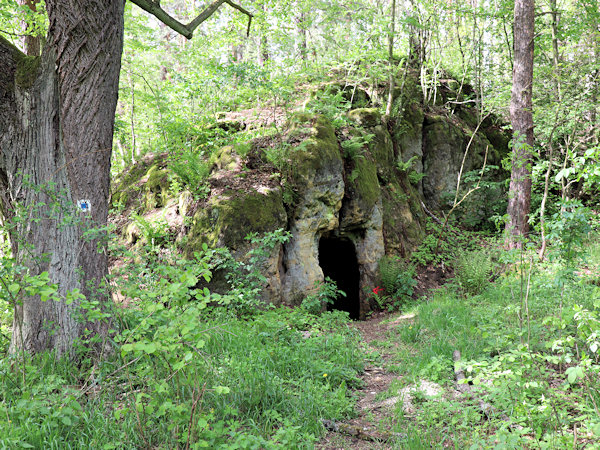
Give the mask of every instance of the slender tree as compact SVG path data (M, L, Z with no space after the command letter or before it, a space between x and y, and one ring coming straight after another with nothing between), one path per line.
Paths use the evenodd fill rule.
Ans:
M24 297L15 307L11 348L38 352L53 348L59 355L71 352L75 341L87 334L105 335L109 326L108 321L90 321L83 318L80 298L65 300L68 292L78 289L87 299L102 305L110 301L108 295L102 288L108 269L107 255L101 234L90 237L89 229L102 230L107 224L110 166L114 119L123 44L123 1L77 0L46 0L49 23L48 36L40 56L27 57L4 38L0 37L0 187L0 207L5 218L14 219L19 207L27 215L10 230L12 251L25 264L32 275L48 272L51 283L56 283L61 301L42 301L39 296ZM192 37L195 29L225 2L251 17L249 12L228 0L215 0L188 25L180 23L161 8L159 1L133 0L136 4L188 39ZM81 200L86 201L79 220L73 221L72 216Z
M514 56L513 81L510 108L510 117L514 135L513 142L512 166L507 213L508 219L506 226L506 246L510 248L520 247L524 238L528 232L528 216L530 211L531 195L531 152L533 145L532 87L533 79L534 35L534 0L515 0L514 11Z
M388 119L392 112L394 88L395 88L395 70L393 58L395 32L396 12L396 1L392 0L390 8L390 14L391 18L388 39L388 52L389 74L388 86L389 90L385 115Z
M24 20L23 22L25 34L23 38L23 46L25 54L29 56L36 56L40 54L40 36L28 33L29 29L29 24ZM37 11L39 0L18 0L18 4L26 6L32 11Z

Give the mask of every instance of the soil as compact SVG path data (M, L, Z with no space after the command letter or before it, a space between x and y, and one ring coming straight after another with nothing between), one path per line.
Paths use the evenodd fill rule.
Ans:
M390 431L395 405L377 399L378 394L387 391L393 381L399 378L398 375L386 371L383 364L366 366L362 375L363 387L354 394L359 398L356 405L357 417L342 423L335 424L336 430L329 430L324 437L315 447L321 450L370 449L389 449L388 441L395 436ZM413 320L414 314L401 315L392 320L392 316L387 313L377 313L365 321L358 321L353 324L362 336L367 350L375 350L373 346L374 342L385 339L390 329L401 323ZM392 356L378 348L377 351L384 363ZM331 424L327 423L325 428L332 428Z
M379 312L370 316L369 320L353 322L353 326L360 332L367 351L376 351L380 358L379 364L367 366L360 378L363 382L363 387L354 393L358 398L356 406L357 416L343 423L325 423L328 432L316 446L318 450L375 449L389 449L391 439L398 436L390 432L398 402L402 402L404 410L408 412L413 408L410 402L410 391L436 389L440 386L421 385L420 387L411 386L404 389L404 398L394 397L383 400L379 399L380 395L388 390L393 381L402 377L397 374L389 372L385 369L387 362L393 360L394 348L376 347L375 343L386 339L394 327L415 321L415 314L403 314ZM442 286L452 274L450 270L443 266L418 267L416 276L417 282L414 293L414 298L427 298L436 289Z

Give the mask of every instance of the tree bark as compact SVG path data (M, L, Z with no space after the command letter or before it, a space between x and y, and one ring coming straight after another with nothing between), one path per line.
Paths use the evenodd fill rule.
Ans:
M409 25L409 45L408 66L414 69L420 70L424 62L425 57L424 52L425 51L424 42L423 31L414 25ZM420 23L420 19L417 7L415 4L414 0L410 0L409 7L407 14Z
M18 208L26 214L10 231L13 254L28 268L31 275L48 272L52 283L57 283L61 301L41 301L39 296L21 297L15 307L11 349L37 352L53 348L59 355L71 353L75 342L89 332L105 336L108 326L106 321L89 322L86 318L79 299L69 304L65 301L67 293L77 288L90 301L96 301L105 306L110 299L102 286L108 269L106 249L102 237L87 239L84 234L91 229L105 227L107 222L111 149L123 37L123 2L102 2L98 0L59 1L46 0L49 22L48 42L39 58L26 57L7 41L0 37L0 66L9 68L0 75L0 173L2 211L7 219L15 219ZM91 208L88 213L79 213L77 207L78 200L89 200Z
M510 248L521 247L523 239L528 235L528 216L530 211L531 195L531 152L533 145L532 88L533 76L534 22L534 0L515 0L514 15L514 55L513 82L510 109L511 123L514 135L513 142L513 157L508 206L507 210L508 218L506 226L506 246Z
M298 46L299 56L302 61L306 61L308 53L307 33L306 18L306 14L303 10L295 19L300 39Z
M392 0L390 10L391 21L390 22L390 28L388 36L388 61L389 65L388 84L389 89L386 110L385 114L386 120L391 116L393 104L393 97L395 85L395 70L393 57L395 30L395 25L396 1Z
M551 13L551 23L553 58L553 75L554 87L557 101L556 108L556 114L553 128L548 139L548 167L545 174L544 183L544 190L540 207L540 220L541 246L538 255L540 261L544 259L547 243L547 239L545 227L545 210L549 192L550 181L550 177L553 168L554 152L554 133L559 125L559 121L562 121L562 90L560 68L560 57L558 37L558 12L556 0L550 0L549 4Z

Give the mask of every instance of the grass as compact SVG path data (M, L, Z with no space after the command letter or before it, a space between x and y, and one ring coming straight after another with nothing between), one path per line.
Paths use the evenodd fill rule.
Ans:
M593 240L583 254L587 271L575 271L582 276L575 276L558 262L510 264L500 278L479 288L480 294L468 296L458 283L437 291L429 301L418 306L415 321L394 328L384 346L397 348L389 367L405 381L391 385L389 395L395 395L399 389L419 379L434 381L445 387L447 394L437 401L422 401L415 415L396 410L394 431L406 433L405 437L394 444L394 448L573 448L574 442L579 446L600 447L600 421L598 411L600 404L600 358L598 354L600 330L600 288L596 285L600 248ZM449 394L455 387L454 363L452 359L453 350L460 350L462 367L472 386L473 396L454 396ZM492 405L492 410L486 414L480 407L480 400ZM523 261L536 261L526 254Z
M165 448L186 447L188 440L197 447L220 448L309 448L323 431L321 419L342 420L354 414L350 388L359 386L357 375L362 369L363 359L357 335L346 326L347 317L340 313L326 313L319 317L308 315L298 310L278 309L265 311L250 318L211 319L195 325L204 329L205 341L201 350L179 367L159 351L117 354L93 367L75 369L72 364L47 354L28 359L24 369L17 360L7 356L0 363L0 448ZM311 330L309 338L301 332Z
M333 311L316 316L300 308L260 308L253 298L253 277L247 277L234 293L217 296L196 288L199 279L210 271L209 253L190 262L179 259L174 265L168 252L149 248L145 258L131 258L120 288L132 306L115 310L119 331L114 337L115 353L98 361L81 352L78 364L46 354L26 357L7 355L7 341L3 340L4 357L0 359L0 448L108 448L261 448L311 448L324 432L322 420L346 421L356 415L353 391L362 385L358 376L368 362L383 363L376 351L366 352L346 313ZM387 368L400 376L378 399L397 396L401 389L422 379L439 384L446 392L435 400L416 394L413 399L414 411L404 412L399 401L390 421L378 425L399 435L390 448L571 448L575 445L600 449L600 288L598 284L600 245L593 237L570 265L555 255L547 262L537 263L533 253L516 255L516 261L503 266L495 262L484 272L498 277L492 284L477 265L462 265L464 280L477 280L475 290L465 289L465 282L450 283L427 300L413 305L415 318L392 327L384 340L371 343L388 355ZM473 395L455 395L455 364L451 356L456 349L461 352L460 366L469 380ZM10 310L0 307L5 331ZM248 303L243 309L234 303L245 295ZM482 401L492 406L484 412Z

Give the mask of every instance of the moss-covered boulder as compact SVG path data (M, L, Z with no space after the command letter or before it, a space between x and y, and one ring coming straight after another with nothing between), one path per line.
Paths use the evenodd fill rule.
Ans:
M313 288L315 283L323 280L323 273L318 260L318 240L322 234L337 228L339 224L339 214L344 194L343 163L335 131L331 123L323 116L316 116L305 114L294 116L293 127L309 130L307 136L291 150L289 156L293 185L296 192L297 201L288 211L289 221L289 230L292 234L292 238L285 246L284 264L287 269L282 280L283 294L287 301L298 304Z
M473 170L481 170L485 161L486 165L500 165L502 152L494 147L483 133L478 133L473 136L474 129L469 127L465 122L451 120L442 113L427 114L423 131L423 169L426 175L423 181L423 191L426 202L431 209L446 209L450 207L456 193L458 174L462 171L463 175Z
M416 188L410 184L405 174L398 172L394 178L382 187L382 199L383 231L385 242L386 254L408 257L421 243L425 235L425 215L420 203L421 197Z
M112 183L111 196L111 200L112 206L126 211L132 211L138 213L144 213L154 208L160 208L166 204L169 194L169 183L167 165L167 155L163 154L155 155L149 154L131 166L120 174Z
M221 170L232 171L240 167L241 163L241 158L237 155L233 146L225 146L213 153L209 159L209 163L211 167L211 171L217 171Z
M406 164L412 161L410 169L418 173L423 173L423 127L424 113L421 105L411 101L409 104L403 104L402 113L393 119L392 138L397 151L396 160ZM422 193L422 184L420 181L417 185L418 190Z
M386 174L390 169L394 167L394 148L392 138L389 133L386 126L383 122L381 114L377 108L362 108L353 110L348 113L349 119L358 127L363 129L365 134L369 134L373 136L369 144L369 152L371 157L377 168L377 172L380 176Z
M346 174L346 201L343 202L343 207L341 213L342 221L341 225L357 224L366 221L370 215L372 210L380 199L381 197L380 187L377 176L377 166L369 155L365 157L359 158L354 162L352 170Z
M224 246L229 248L235 252L248 246L245 238L250 232L263 233L287 227L287 217L282 198L281 189L267 189L260 191L247 192L227 191L217 196L212 196L208 199L207 203L197 210L190 220L190 225L186 235L185 252L190 255L202 248L202 244L206 244L210 247Z
M335 131L330 121L320 115L302 114L294 116L292 123L292 131L299 129L309 132L307 136L301 143L292 147L288 155L294 184L298 192L311 189L323 183L327 183L331 173L338 172L342 166L342 160Z
M445 208L456 187L457 176L462 167L463 173L481 168L487 150L487 164L498 164L507 151L508 138L499 125L490 120L481 124L478 133L471 139L478 122L475 109L451 103L469 93L450 77L440 85L436 99L425 106L417 72L398 72L393 113L384 120L381 114L382 101L377 107L367 107L386 97L384 88L377 87L371 92L337 83L319 86L311 97L313 112L327 98L352 102L356 108L347 113L347 120L331 119L331 106L339 113L338 105L322 105L327 116L303 111L292 114L280 135L255 139L247 156L239 156L231 146L222 147L210 157L209 193L203 200L187 191L175 194L169 190L170 175L165 154L146 158L118 177L113 188L113 204L125 210L124 216L133 212L145 217L159 214L177 229L179 246L188 257L203 247L228 247L236 259L244 260L251 247L245 236L251 233L263 234L283 228L291 234L289 241L274 248L260 268L267 281L264 287L263 298L272 303L299 304L325 276L320 252L336 246L331 242L344 242L340 247L355 253L358 268L352 269L354 279L358 278L359 317L365 317L372 306L366 294L378 283L378 260L386 254L407 257L418 247L425 234L424 203L432 210ZM121 227L131 243L139 239L141 231L125 216ZM226 290L225 277L217 276L220 286L213 281L212 288ZM463 165L463 156L468 145L469 149ZM337 263L335 254L328 259Z

